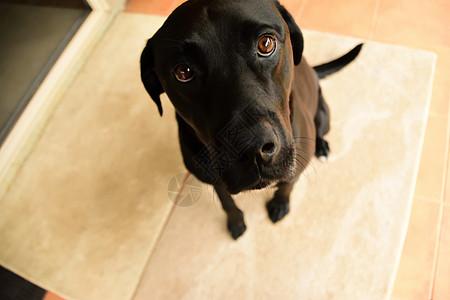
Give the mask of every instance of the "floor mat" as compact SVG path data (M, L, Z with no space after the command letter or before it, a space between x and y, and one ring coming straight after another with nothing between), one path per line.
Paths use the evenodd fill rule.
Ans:
M323 81L322 88L332 112L332 130L328 136L332 151L329 162L313 161L296 187L293 195L290 215L274 226L266 215L264 203L271 197L271 190L240 194L236 203L244 210L248 231L236 242L229 237L224 214L210 187L193 181L184 184L196 201L176 207L160 235L173 204L170 200L172 184L183 179L185 170L180 156L173 108L164 98L164 117L160 118L154 105L144 90L139 77L139 56L146 40L164 22L161 17L122 13L117 19L72 87L59 106L32 154L21 170L6 196L0 200L0 264L39 285L69 299L131 299L137 288L136 299L223 299L229 297L253 299L383 299L389 295L405 235L429 104L435 56L428 52L367 41L357 60L339 73ZM324 62L345 52L361 41L350 38L305 31L305 57L313 64Z

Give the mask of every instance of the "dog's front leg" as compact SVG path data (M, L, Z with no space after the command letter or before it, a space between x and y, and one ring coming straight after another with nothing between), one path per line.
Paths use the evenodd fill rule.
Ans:
M268 212L270 218L274 223L282 219L289 211L289 204L290 194L293 188L294 184L290 182L286 183L278 183L278 188L275 193L274 198L270 201L266 205Z
M227 220L228 229L234 239L238 238L246 231L246 226L244 220L243 213L235 204L233 199L223 186L219 185L215 185L214 187L217 194L221 202L223 208L227 215L228 221Z

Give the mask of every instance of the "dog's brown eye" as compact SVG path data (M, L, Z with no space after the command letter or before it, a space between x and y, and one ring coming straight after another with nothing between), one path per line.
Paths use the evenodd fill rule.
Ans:
M174 70L174 74L177 80L181 82L187 82L193 79L194 78L194 74L193 70L186 64L184 63L176 66Z
M264 35L266 36L261 37L258 42L258 54L262 56L269 56L275 51L276 47L276 40L273 36L269 35Z

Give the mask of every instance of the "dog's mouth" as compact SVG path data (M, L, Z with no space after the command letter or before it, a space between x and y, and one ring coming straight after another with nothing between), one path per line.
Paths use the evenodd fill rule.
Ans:
M255 190L262 189L280 182L289 182L295 175L296 164L294 159L295 155L295 151L293 147L288 147L288 149L283 149L283 150L278 159L269 165L265 165L256 161L251 163L247 162L237 162L234 164L230 164L228 169L221 174L220 179L230 194L236 194L243 191L250 190Z

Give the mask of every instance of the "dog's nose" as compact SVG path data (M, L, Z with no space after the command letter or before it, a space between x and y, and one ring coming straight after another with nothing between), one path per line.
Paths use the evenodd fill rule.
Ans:
M271 163L278 152L279 147L278 146L276 142L267 142L269 143L265 143L260 149L259 152L259 156L261 160L261 162L265 164L269 164Z

